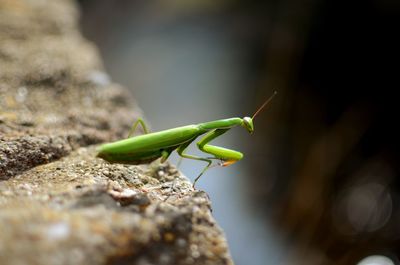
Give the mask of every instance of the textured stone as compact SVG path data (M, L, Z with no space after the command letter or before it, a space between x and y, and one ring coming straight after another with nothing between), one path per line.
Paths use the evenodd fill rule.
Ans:
M77 29L78 12L73 2L66 0L28 0L22 1L0 0L0 236L0 264L232 264L225 238L212 216L209 198L205 192L193 190L190 182L173 166L155 161L149 165L132 165L110 164L96 156L96 144L125 137L133 120L142 114L127 90L112 82L104 71L96 48L82 37Z

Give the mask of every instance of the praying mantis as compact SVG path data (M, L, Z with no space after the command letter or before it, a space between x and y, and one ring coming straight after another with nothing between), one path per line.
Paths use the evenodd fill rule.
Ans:
M161 163L165 162L174 150L183 158L197 160L207 162L207 164L201 172L195 179L193 183L193 188L202 175L210 168L213 160L220 160L220 166L229 166L243 158L243 154L237 151L209 144L211 141L225 133L234 127L239 126L244 127L249 133L253 133L254 129L253 120L257 115L272 99L278 93L275 91L272 96L263 103L251 117L238 118L238 117L218 120L179 127L156 132L149 133L149 132L143 120L139 119L135 122L130 131L127 139L101 145L98 149L97 156L111 163L138 164L149 163L161 157ZM200 136L206 134L197 143L198 148L203 152L212 155L212 157L201 157L188 154L185 152L187 147ZM141 125L145 134L133 137L131 137L139 124Z

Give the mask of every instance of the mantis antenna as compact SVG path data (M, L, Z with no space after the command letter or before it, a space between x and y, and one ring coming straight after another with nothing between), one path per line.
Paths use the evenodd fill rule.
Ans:
M277 91L274 91L273 95L272 95L265 101L261 107L257 109L257 110L253 115L251 119L254 119L263 108L274 98L277 93Z

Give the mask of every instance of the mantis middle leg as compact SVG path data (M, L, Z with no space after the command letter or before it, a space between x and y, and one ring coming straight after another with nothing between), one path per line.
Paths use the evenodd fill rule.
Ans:
M208 163L206 167L202 170L198 177L197 176L193 183L193 187L195 190L195 185L197 181L211 165L212 164L212 160L208 158L204 158L184 153L186 149L194 140L194 139L190 141L185 143L178 147L177 152L181 157L190 159L204 161Z

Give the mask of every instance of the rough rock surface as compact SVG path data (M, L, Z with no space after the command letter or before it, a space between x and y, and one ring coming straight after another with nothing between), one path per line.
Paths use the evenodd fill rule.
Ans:
M0 0L0 264L232 264L225 238L211 215L210 202L205 192L193 190L190 182L169 164L161 164L156 161L149 165L134 166L108 163L96 157L95 145L102 142L123 138L135 117L140 116L140 112L127 90L111 82L103 69L95 47L83 38L78 31L78 12L75 4L68 0Z

